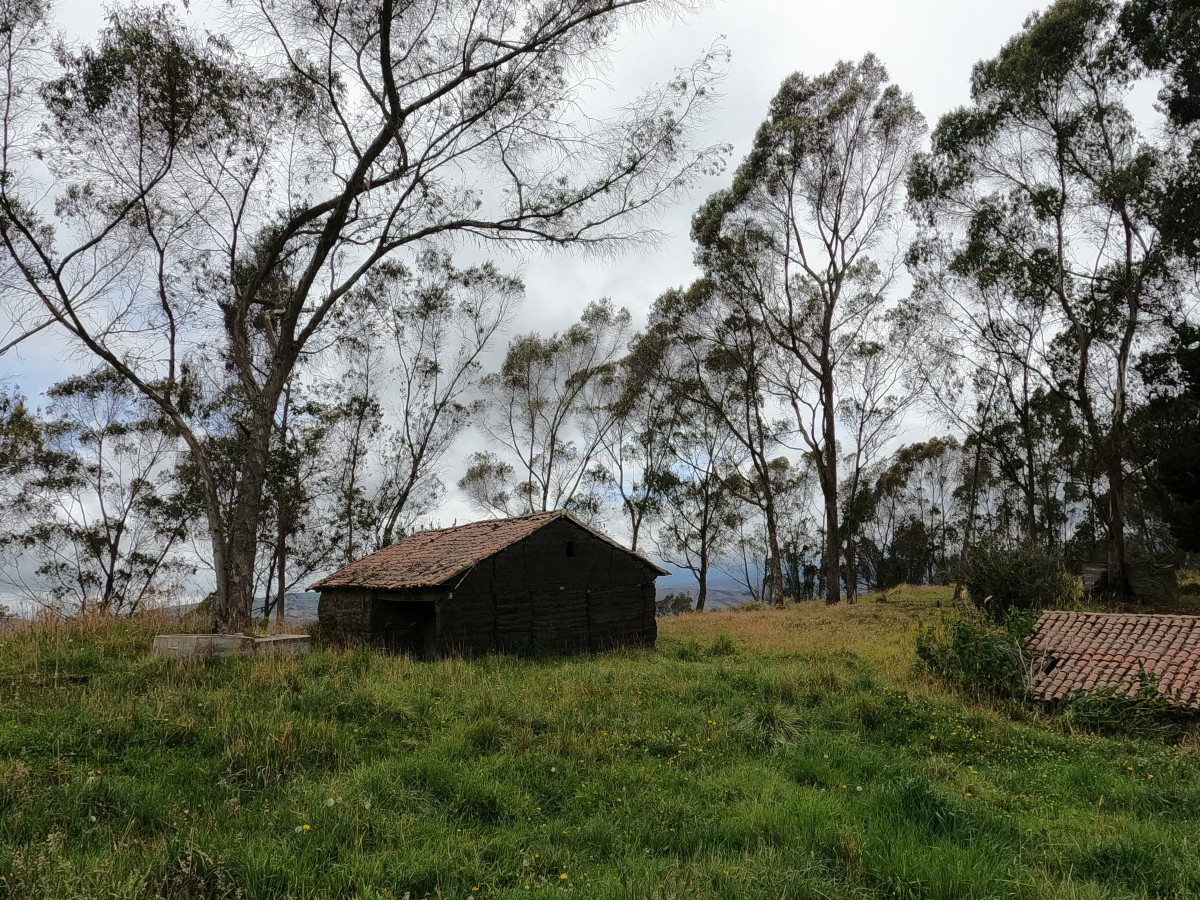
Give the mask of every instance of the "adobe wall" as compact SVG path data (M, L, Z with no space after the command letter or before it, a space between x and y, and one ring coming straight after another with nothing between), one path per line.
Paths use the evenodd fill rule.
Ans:
M370 640L370 623L371 601L375 595L374 591L361 589L331 588L320 592L318 603L318 617L322 630L333 636L345 640Z
M481 563L454 589L453 598L438 603L437 641L441 653L465 653L541 649L553 652L600 650L626 645L653 645L656 639L654 571L646 564L564 518L552 523ZM568 541L572 546L572 556L566 555Z

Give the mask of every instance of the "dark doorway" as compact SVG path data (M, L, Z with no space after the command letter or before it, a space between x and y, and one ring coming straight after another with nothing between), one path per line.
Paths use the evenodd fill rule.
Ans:
M408 654L420 658L431 656L434 651L434 636L436 616L434 601L397 601L374 599L372 603L371 618L371 636L384 647L395 652Z

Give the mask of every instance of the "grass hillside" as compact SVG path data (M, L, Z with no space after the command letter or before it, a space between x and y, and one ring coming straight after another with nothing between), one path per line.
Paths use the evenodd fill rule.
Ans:
M1197 897L1200 888L1200 746L1068 734L1049 723L980 708L925 682L913 669L912 630L941 616L928 589L831 609L817 603L781 611L696 614L662 622L659 650L569 659L488 659L426 663L364 652L320 652L295 661L228 661L173 666L146 656L154 623L25 630L0 641L0 897L365 897L806 898Z

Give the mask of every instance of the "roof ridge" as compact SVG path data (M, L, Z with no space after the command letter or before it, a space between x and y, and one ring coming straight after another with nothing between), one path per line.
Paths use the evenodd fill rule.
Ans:
M550 510L518 516L481 520L443 529L431 529L404 536L386 547L351 562L311 585L309 589L320 590L338 587L358 587L391 590L444 585L486 559L556 521L567 520L576 527L622 552L635 558L661 575L670 573L643 555L625 546L591 525L580 520L568 510Z
M446 533L468 528L497 525L510 522L515 522L545 516L562 515L568 512L563 509L523 514L518 516L495 517L488 519L482 519L471 522L438 528L431 528L419 530L403 536L392 543L394 544L407 539L424 535Z

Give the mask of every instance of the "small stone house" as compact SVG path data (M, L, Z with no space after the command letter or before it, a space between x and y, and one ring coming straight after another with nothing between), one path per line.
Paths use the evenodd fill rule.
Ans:
M310 587L319 592L318 617L323 631L426 658L458 653L517 652L534 648L556 652L579 652L625 646L653 646L656 640L655 579L667 571L561 510L413 534L328 576Z
M1141 672L1156 678L1158 692L1171 704L1180 708L1200 711L1200 616L1050 611L1042 614L1023 648L1029 661L1030 694L1034 699L1050 702L1065 700L1075 693L1109 689L1132 695L1139 689Z

